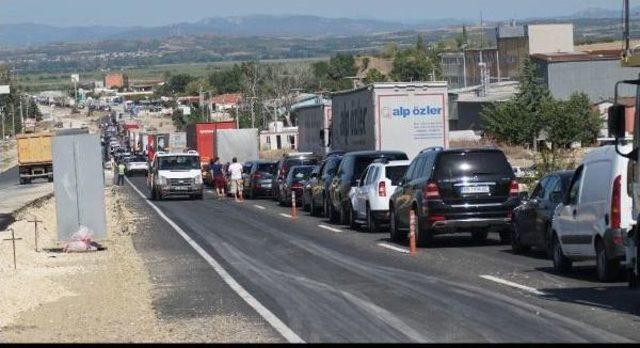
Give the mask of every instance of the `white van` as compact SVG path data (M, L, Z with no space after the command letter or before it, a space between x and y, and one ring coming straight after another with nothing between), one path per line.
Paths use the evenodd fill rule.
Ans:
M614 146L605 146L590 152L576 171L562 204L557 207L552 223L553 233L553 258L554 268L559 272L569 272L574 261L596 260L598 280L605 282L612 281L618 277L621 262L626 260L625 246L628 232L635 223L632 216L632 200L627 183L628 159L617 154ZM631 150L630 146L620 147L620 152L627 153Z

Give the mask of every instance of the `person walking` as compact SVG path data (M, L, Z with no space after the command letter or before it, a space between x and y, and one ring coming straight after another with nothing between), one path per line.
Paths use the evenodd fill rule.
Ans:
M225 190L226 182L224 170L223 166L220 162L220 159L216 157L213 162L210 166L211 176L213 179L214 186L219 199L225 199Z
M124 180L126 169L126 167L124 163L122 162L120 162L118 166L118 174L117 185L119 186L123 186L124 184Z
M231 164L228 169L230 174L231 184L231 191L234 192L236 202L244 202L243 195L243 185L242 176L243 166L238 162L237 158L234 157Z

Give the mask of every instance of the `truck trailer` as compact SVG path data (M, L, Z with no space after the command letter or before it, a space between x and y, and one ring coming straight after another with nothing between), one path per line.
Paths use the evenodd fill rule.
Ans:
M199 153L202 165L209 164L216 154L215 142L216 135L216 131L220 129L236 129L236 125L235 121L224 121L222 122L197 123L189 125L186 130L187 136L187 146L189 149L197 151Z
M391 82L373 84L362 88L332 94L331 150L348 152L357 151L404 151L411 159L423 150L432 147L449 148L448 103L448 90L446 82L431 82L399 83Z
M298 108L295 112L299 131L298 150L302 152L310 152L319 155L325 155L329 153L330 149L330 132L332 113L331 101L325 101L318 104Z
M53 135L49 133L38 133L34 134L24 134L16 136L17 140L19 178L20 185L31 183L32 179L41 178L46 178L49 182L53 182L52 139Z

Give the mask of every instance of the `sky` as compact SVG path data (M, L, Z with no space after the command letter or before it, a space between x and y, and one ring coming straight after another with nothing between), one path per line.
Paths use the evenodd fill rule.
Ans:
M182 22L192 22L211 17L239 16L257 14L279 15L304 14L335 18L336 17L377 19L397 22L427 19L455 18L468 19L479 18L481 10L485 18L492 20L517 19L566 15L590 7L599 7L612 9L621 9L622 0L321 0L124 0L0 0L0 24L15 23L36 23L59 26L107 25L112 26L156 26ZM633 5L640 5L640 0L632 0Z

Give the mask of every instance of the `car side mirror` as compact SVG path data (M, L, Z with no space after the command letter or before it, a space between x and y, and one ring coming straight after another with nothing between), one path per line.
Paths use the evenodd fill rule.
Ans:
M615 104L609 108L608 113L608 127L610 136L612 136L617 139L621 139L625 138L626 134L626 107L623 105Z
M563 196L562 192L552 192L550 196L550 201L555 204L559 204L559 203L563 202Z

